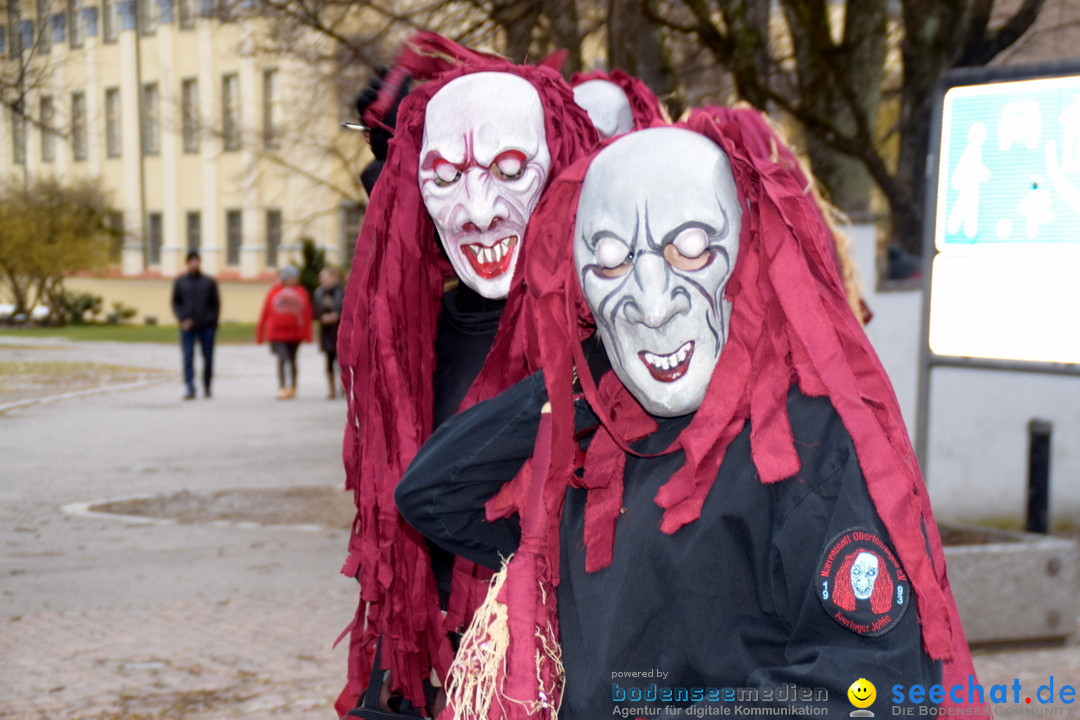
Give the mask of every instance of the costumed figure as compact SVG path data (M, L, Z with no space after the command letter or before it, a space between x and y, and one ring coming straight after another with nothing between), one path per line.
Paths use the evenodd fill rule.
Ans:
M747 149L740 126L698 116L679 126L647 129L617 138L555 180L529 223L523 292L506 308L520 334L535 341L522 352L497 342L487 363L523 365L541 371L449 420L427 441L397 489L398 506L409 522L447 549L500 571L455 655L444 718L592 720L626 712L667 718L734 700L800 714L816 707L834 717L851 711L847 691L857 679L878 685L967 685L973 670L925 489L891 385L849 305L836 272L831 240L812 201L788 170ZM969 701L950 694L943 706ZM879 715L892 698L882 692Z
M415 453L434 428L457 410L490 349L519 259L528 255L523 240L527 221L551 178L594 147L598 137L585 112L575 105L569 85L550 68L514 65L499 58L480 56L427 33L398 62L415 77L431 77L431 66L445 66L453 52L467 55L468 63L413 88L399 106L395 130L358 239L355 270L347 287L338 345L348 405L344 450L347 485L354 493L358 510L343 573L360 581L360 605L350 629L348 682L337 703L338 713L366 717L433 714L436 692L454 655L449 634L462 630L473 608L483 598L490 572L466 562L432 557L425 540L402 520L393 503L393 490Z
M669 124L670 119L659 100L643 81L617 69L609 73L599 70L586 73L576 73L570 78L576 104L586 109L602 137L606 138L658 124Z

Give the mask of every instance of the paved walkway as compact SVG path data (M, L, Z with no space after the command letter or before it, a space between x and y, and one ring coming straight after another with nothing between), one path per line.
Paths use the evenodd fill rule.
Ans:
M324 400L323 358L312 345L301 349L299 398L276 402L273 360L265 346L219 346L215 399L180 402L179 348L166 345L90 344L36 341L25 347L5 336L0 339L0 360L46 360L109 363L167 370L166 378L133 387L129 384L8 409L0 419L0 719L78 718L89 720L172 718L334 718L332 703L344 679L345 650L331 646L355 609L355 584L339 575L348 533L339 526L319 529L193 524L143 524L118 518L65 514L63 506L121 497L244 488L308 486L342 487L340 444L345 402Z
M323 400L322 358L312 345L302 348L300 394L295 401L274 401L273 360L264 346L219 346L215 399L181 403L176 346L36 341L26 344L1 337L0 360L35 359L112 363L166 371L164 378L0 410L0 719L148 720L181 718L189 720L334 718L332 703L344 678L344 649L330 646L354 611L355 585L338 574L348 534L340 528L307 529L209 524L145 524L119 518L67 514L64 506L122 497L269 487L341 487L339 450L345 403ZM983 686L1020 682L1031 692L1054 676L1056 685L1080 685L1080 650L1074 645L977 652L976 663ZM1013 706L1003 716L1039 709ZM1080 713L1058 704L1059 714Z

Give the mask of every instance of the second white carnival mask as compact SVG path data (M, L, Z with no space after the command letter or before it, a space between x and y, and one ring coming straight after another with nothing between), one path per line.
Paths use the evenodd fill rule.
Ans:
M484 297L496 299L507 297L528 220L539 200L550 170L551 160L546 138L544 113L539 94L527 80L509 73L484 72L465 75L448 83L433 96L427 106L418 177L423 202L433 220L451 263L460 280Z

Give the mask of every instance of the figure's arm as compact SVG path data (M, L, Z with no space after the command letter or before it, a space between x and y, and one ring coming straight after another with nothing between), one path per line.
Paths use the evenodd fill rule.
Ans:
M762 660L743 679L722 681L709 675L708 660L718 652L715 642L707 633L687 638L682 652L705 661L700 667L703 686L724 688L731 696L690 704L701 709L722 707L789 708L798 714L809 708L821 709L830 717L847 717L855 708L847 696L850 686L862 677L874 684L878 696L869 709L879 718L891 713L894 684L931 686L941 681L941 667L922 650L921 631L910 587L896 563L892 543L870 499L851 439L828 399L797 396L788 405L801 468L797 475L774 485L774 504L762 506L752 524L768 526L768 546L752 576L730 577L731 584L751 583L762 613L774 622L778 632L763 640L750 633L732 638L725 651L778 660ZM852 586L852 568L862 548L879 555L874 582L877 591L860 600ZM670 717L687 717L686 707L675 709ZM860 578L859 594L865 596L869 586ZM863 560L861 570L873 564Z
M217 280L212 280L211 284L210 303L212 310L212 326L216 328L218 326L220 314L220 295Z
M173 283L171 302L173 312L179 323L185 319L182 315L183 311L183 304L178 280Z
M312 342L313 338L312 325L314 321L313 314L313 308L306 290L302 290L301 296L303 304L302 309L303 326L305 334L304 339L305 342Z
M487 522L484 504L513 478L532 453L538 428L541 408L546 400L542 376L538 373L522 381L506 391L447 420L422 447L397 487L395 497L400 512L407 521L440 547L485 566L498 569L504 559L516 550L520 539L520 527L517 517Z
M784 666L759 668L750 676L748 685L757 688L781 688L792 684L828 695L827 705L845 715L854 709L847 690L862 677L874 684L877 695L871 711L891 707L892 686L922 684L925 688L940 682L941 668L924 653L914 595L883 524L869 496L851 439L835 411L819 412L826 399L805 400L789 406L804 468L792 481L804 483L809 490L781 520L775 532L771 554L769 592L778 616L790 629ZM812 426L814 430L800 439L799 426Z
M271 307L271 301L276 291L276 287L272 287L267 293L264 300L256 327L256 342L260 343L264 342L266 334L268 320Z

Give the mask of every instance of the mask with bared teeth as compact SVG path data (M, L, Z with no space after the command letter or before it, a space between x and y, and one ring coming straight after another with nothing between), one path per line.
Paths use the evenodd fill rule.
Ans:
M433 96L427 107L419 163L418 179L423 202L435 225L448 258L461 281L486 298L499 299L507 296L527 223L545 185L552 164L546 140L543 106L536 90L527 80L507 73L483 72L463 76L450 82Z
M729 161L718 145L692 131L675 128L654 128L627 135L600 152L588 170L581 191L574 237L574 261L582 290L615 373L644 408L654 415L673 417L693 412L699 408L728 334L731 306L723 295L736 260L741 224L741 211Z

